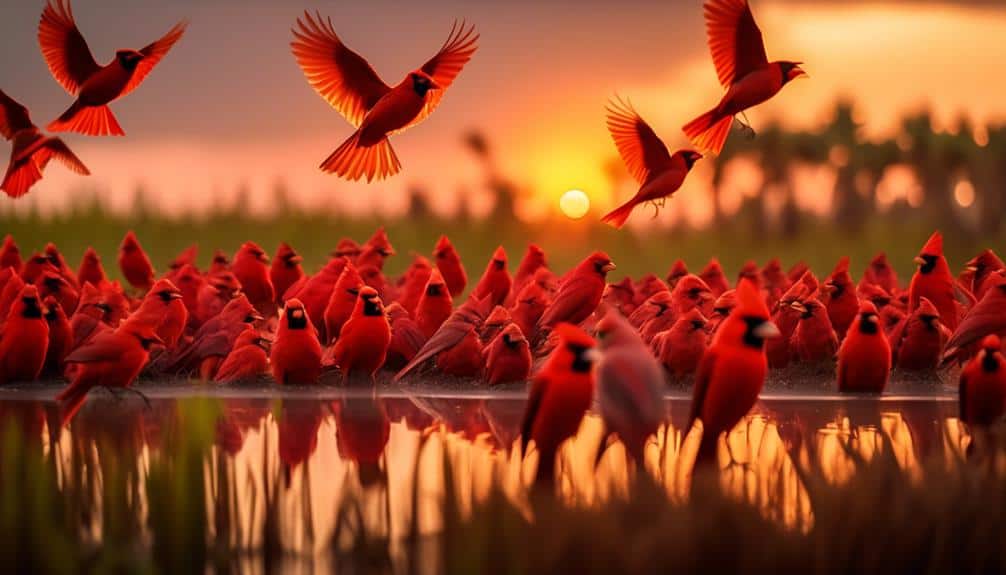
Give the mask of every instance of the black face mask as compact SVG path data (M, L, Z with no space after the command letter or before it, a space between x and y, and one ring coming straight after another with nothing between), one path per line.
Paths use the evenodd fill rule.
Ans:
M298 330L306 329L307 325L307 319L306 314L303 309L297 308L292 309L286 309L286 315L287 325L289 329ZM295 315L295 312L300 312L300 315Z
M365 299L364 301L363 316L374 317L383 315L383 311L379 302L376 298L371 299Z
M42 319L43 314L37 298L27 297L22 300L24 306L24 310L22 313L22 317L29 319Z
M766 320L757 317L745 316L743 319L746 325L746 327L743 338L744 345L761 350L764 346L764 339L755 334L755 330L766 322Z

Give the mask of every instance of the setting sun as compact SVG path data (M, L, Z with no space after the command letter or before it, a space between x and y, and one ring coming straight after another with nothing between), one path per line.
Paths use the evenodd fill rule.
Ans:
M565 215L571 219L579 219L585 216L589 210L590 206L590 202L589 198L583 191L574 189L566 192L560 197L559 202L560 208Z

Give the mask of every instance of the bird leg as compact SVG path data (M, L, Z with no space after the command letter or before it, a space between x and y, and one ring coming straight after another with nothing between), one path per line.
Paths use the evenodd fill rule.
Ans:
M746 115L744 111L741 111L739 115L744 119L742 120L735 116L735 121L740 125L741 131L749 140L754 139L757 135Z

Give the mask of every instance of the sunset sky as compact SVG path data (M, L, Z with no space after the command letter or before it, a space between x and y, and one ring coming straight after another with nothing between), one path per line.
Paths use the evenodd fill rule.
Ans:
M55 165L19 208L35 201L48 211L91 189L119 208L130 206L134 190L142 184L160 205L173 212L228 202L242 186L251 191L254 211L267 212L276 181L283 181L301 204L363 212L399 213L404 206L402 188L420 185L430 190L435 209L449 214L462 191L474 195L476 209L486 209L479 166L462 144L463 133L476 128L488 134L501 166L530 194L521 211L530 218L554 211L562 191L582 188L600 210L613 204L603 165L617 153L604 127L604 101L616 93L629 98L672 148L686 144L679 126L716 102L721 93L706 47L700 3L663 0L504 2L399 1L337 2L261 0L75 0L74 15L98 62L105 63L117 47L139 48L163 34L181 17L190 19L188 33L134 94L111 105L128 136L98 140L70 134L66 139L94 174L84 180ZM980 123L1006 118L1006 81L1001 72L1006 23L1006 3L866 2L788 2L752 0L753 11L764 32L769 59L803 60L811 78L788 85L779 98L747 115L756 127L777 116L796 128L820 124L838 96L854 97L868 136L889 134L900 114L930 105L939 123L948 124L964 113ZM349 124L309 88L289 51L290 28L303 7L330 17L345 43L368 58L387 83L394 83L437 51L455 18L466 18L482 33L480 48L430 120L392 139L404 169L395 179L372 185L347 183L319 171L316 166L352 132ZM0 88L29 107L37 124L46 124L72 101L51 77L38 50L36 28L43 1L18 0L0 7ZM709 215L703 169L677 196L696 222Z

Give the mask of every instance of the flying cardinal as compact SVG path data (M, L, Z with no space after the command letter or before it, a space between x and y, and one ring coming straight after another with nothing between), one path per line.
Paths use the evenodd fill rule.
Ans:
M293 31L292 51L311 86L358 130L322 163L321 170L351 180L380 180L398 173L401 166L387 137L420 123L437 107L444 93L476 51L478 36L472 27L456 24L439 52L418 69L408 74L398 85L391 87L384 83L365 59L344 45L334 30L330 19L314 18L306 12Z
M641 187L635 195L624 204L602 217L602 221L619 228L623 226L636 205L651 203L655 209L654 217L666 200L680 188L690 170L703 155L691 150L680 150L671 155L666 146L653 130L629 104L620 100L608 103L607 126L621 157L629 171Z
M49 131L70 131L92 136L125 135L108 106L113 101L126 95L135 89L182 36L187 22L180 22L163 37L140 50L122 49L116 51L115 58L105 66L99 66L95 61L86 42L76 26L69 0L49 0L43 11L38 30L38 38L42 53L53 76L77 100L58 119L49 124Z
M7 170L0 187L10 197L17 198L25 195L34 184L42 178L42 172L52 158L57 159L72 171L81 175L90 175L89 170L61 139L54 137L47 137L32 123L27 109L0 90L0 135L13 143L11 155Z
M773 97L789 82L806 74L800 67L801 62L781 61L768 62L761 32L754 19L747 0L706 0L704 10L709 47L720 83L727 91L717 106L685 125L682 130L699 149L719 154L729 134L734 116Z

